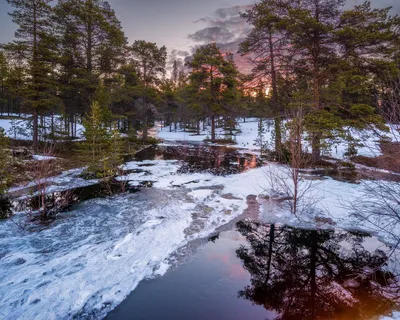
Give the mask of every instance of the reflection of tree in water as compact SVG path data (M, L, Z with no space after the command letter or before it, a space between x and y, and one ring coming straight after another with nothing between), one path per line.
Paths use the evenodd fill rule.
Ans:
M293 320L310 319L368 319L374 316L387 314L394 308L396 299L393 295L395 283L394 275L382 269L388 259L385 253L380 250L371 253L363 248L364 239L369 236L363 233L328 230L304 230L288 227L278 227L251 221L242 221L237 224L239 232L246 237L250 246L241 246L237 251L237 255L243 261L244 267L251 273L251 284L239 292L239 296L250 300L254 303L263 306L269 310L275 310L279 315L277 319Z

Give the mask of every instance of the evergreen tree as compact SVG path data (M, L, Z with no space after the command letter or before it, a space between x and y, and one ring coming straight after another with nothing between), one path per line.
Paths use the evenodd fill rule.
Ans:
M9 77L9 69L8 62L5 55L3 51L0 51L0 113L5 113L7 109L8 103L8 97L9 95L7 85L7 81Z
M105 164L105 158L109 155L107 154L109 147L110 135L105 124L104 117L101 106L96 102L92 102L91 109L83 121L85 141L84 147L85 152L90 160L89 163L88 172L96 175L102 177L106 175L108 170L107 166Z
M241 15L254 27L245 40L240 45L239 52L243 55L251 55L251 62L255 65L252 71L254 80L259 80L270 79L270 101L269 105L274 112L275 124L275 151L279 156L282 152L282 136L281 132L282 100L280 92L278 90L278 83L279 73L284 72L282 69L287 68L290 60L290 53L285 32L281 25L287 17L287 1L279 0L264 0L255 4L252 9Z
M123 140L119 132L117 121L111 121L112 115L108 109L103 107L96 101L92 103L90 111L86 116L83 122L85 141L83 145L84 155L90 160L87 172L88 172L89 176L94 175L98 177L107 177L115 175L118 171L118 167L123 161L122 157L123 149Z
M142 122L143 142L146 142L148 131L148 122L152 112L151 103L155 103L158 97L155 85L160 84L161 78L165 73L167 54L167 50L165 46L159 47L154 43L152 43L141 40L134 42L132 46L129 49L133 63L135 64L140 83L136 88L136 94L140 99L137 104L138 108L139 108Z
M12 52L27 65L24 90L18 93L23 95L33 114L33 142L34 148L37 148L39 139L39 114L56 103L55 102L54 63L55 58L54 53L56 49L55 43L51 28L51 18L52 10L49 4L52 0L7 0L8 3L16 9L11 13L12 21L19 26L15 34L17 40L5 46L5 49Z
M344 0L306 0L298 4L292 4L288 11L288 16L283 25L285 31L287 32L290 43L296 53L296 58L294 68L299 77L306 79L312 89L313 97L313 106L312 121L308 121L312 126L308 128L312 146L312 157L314 162L319 162L321 154L321 142L325 129L324 125L329 121L329 111L324 110L324 106L321 100L322 88L326 85L333 74L330 67L336 60L334 31L338 24L338 18L340 14L340 10L344 4ZM328 115L328 119L324 116Z
M192 69L189 77L192 96L198 101L193 106L197 108L201 105L204 115L211 118L211 141L215 142L216 138L215 131L215 117L223 114L222 95L223 91L222 88L224 79L223 68L225 66L226 62L221 52L215 43L199 47L193 56L193 60L188 63L188 66Z
M341 99L341 115L345 120L346 125L362 129L371 124L379 124L381 120L376 111L378 97L381 90L390 79L398 77L398 65L396 61L396 42L398 38L396 30L399 24L399 16L389 16L390 8L376 9L371 8L370 2L366 2L343 12L340 18L340 27L336 33L338 45L340 49L341 71L339 79L343 88Z
M178 61L174 60L173 67L171 75L171 80L176 87L178 85L179 73L177 62Z
M4 193L8 185L10 176L9 175L9 169L8 171L9 163L9 159L10 157L8 147L9 149L9 142L7 137L6 136L3 128L0 128L0 197L5 194Z
M233 58L233 54L226 54L224 61L221 68L221 73L223 77L222 88L222 106L224 114L225 120L225 128L229 128L229 135L232 136L235 128L236 122L235 118L238 114L238 110L241 109L243 104L242 97L243 90L242 85L242 76L239 71L235 63Z
M94 97L95 92L101 79L106 87L109 81L113 81L113 76L117 71L124 58L126 40L120 22L107 1L97 0L60 0L55 9L55 21L57 29L57 35L61 50L60 59L61 70L59 79L62 98L67 112L72 118L75 113L85 114Z
M108 165L110 172L114 174L117 172L118 168L123 162L123 156L122 158L123 150L123 142L122 138L118 129L117 121L113 121L111 125L110 134L110 142L108 160L107 158Z

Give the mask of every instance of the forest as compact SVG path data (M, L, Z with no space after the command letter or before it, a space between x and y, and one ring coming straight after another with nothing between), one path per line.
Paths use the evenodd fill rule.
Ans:
M235 18L249 30L233 51L225 51L217 41L195 44L183 59L172 54L174 48L148 41L129 38L111 3L102 0L6 0L12 9L8 14L16 30L12 41L0 44L0 270L0 319L129 319L137 299L146 299L146 279L157 279L148 286L157 293L168 288L171 298L175 293L168 285L169 269L179 269L184 280L176 280L176 288L184 288L186 269L205 266L182 262L206 242L204 252L231 258L249 278L246 284L231 279L227 286L237 293L228 303L241 306L233 317L213 293L203 293L217 312L204 307L201 319L239 319L244 310L254 318L266 310L272 319L400 319L400 303L397 255L400 236L400 18L395 9L367 1L355 5L344 0L260 0L237 12ZM137 319L157 319L167 315L166 319L181 319L162 302L159 313L135 313ZM181 312L187 316L201 303L194 297ZM373 244L373 252L361 247L367 237ZM197 282L193 287L202 290Z

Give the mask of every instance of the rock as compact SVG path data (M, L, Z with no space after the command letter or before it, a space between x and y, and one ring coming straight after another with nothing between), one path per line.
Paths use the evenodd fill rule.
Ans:
M15 157L26 159L31 159L33 157L33 153L27 148L25 146L24 148L16 149L12 150L12 154L14 158Z
M234 196L230 193L226 194L222 194L221 197L222 198L230 200L242 200L244 199L240 198Z
M335 225L337 224L330 218L328 217L317 217L319 216L315 217L315 221L318 223L324 224Z

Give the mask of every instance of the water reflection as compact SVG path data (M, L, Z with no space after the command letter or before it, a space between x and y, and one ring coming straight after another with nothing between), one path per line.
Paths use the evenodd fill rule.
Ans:
M9 200L7 198L0 196L0 219L3 219L8 217L11 213L11 204Z
M279 227L254 221L242 221L237 224L238 231L248 240L249 246L241 246L237 251L237 255L242 261L244 268L248 270L251 276L251 283L239 292L239 297L247 299L270 310L276 311L278 315L277 319L285 320L312 319L370 319L375 316L390 314L399 301L397 282L393 274L384 270L389 258L384 250L368 251L365 247L371 237L365 233L328 230L305 230L288 227Z
M182 173L209 172L218 175L233 174L243 172L261 165L261 160L252 154L241 154L236 149L220 146L199 146L186 145L182 146L152 146L141 151L136 154L136 160L182 160L184 163L178 172Z

